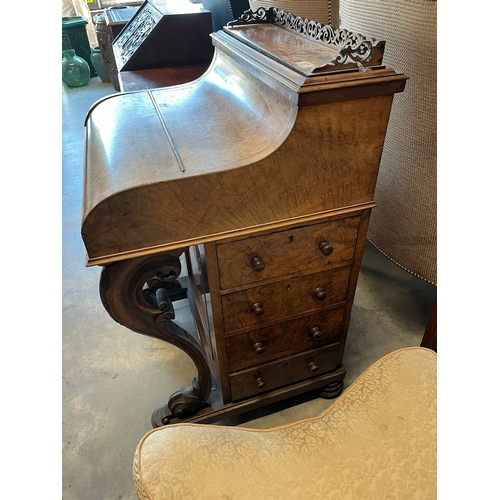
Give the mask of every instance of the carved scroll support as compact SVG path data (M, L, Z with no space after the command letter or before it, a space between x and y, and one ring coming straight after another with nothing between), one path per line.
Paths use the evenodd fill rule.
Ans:
M152 417L153 428L167 424L172 417L182 418L194 414L205 405L211 391L211 378L210 371L198 339L174 322L175 312L172 302L186 297L186 290L182 289L177 280L181 270L179 257L183 251L179 251L137 258L115 263L103 268L101 275L100 292L102 302L106 310L115 321L135 332L165 341L181 349L192 359L198 372L190 387L182 388L172 394L167 403L162 405L155 410Z

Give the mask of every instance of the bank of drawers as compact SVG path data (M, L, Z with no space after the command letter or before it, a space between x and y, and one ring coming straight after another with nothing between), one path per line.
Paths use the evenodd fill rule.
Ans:
M342 327L354 253L357 241L360 217L354 216L270 233L217 245L219 288L228 376L232 400L236 401L335 370L341 363L341 343Z

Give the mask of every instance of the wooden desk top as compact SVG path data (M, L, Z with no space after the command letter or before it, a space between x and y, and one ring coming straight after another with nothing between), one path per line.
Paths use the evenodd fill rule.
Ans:
M172 86L190 82L200 77L208 68L210 64L201 64L197 65L192 65L175 67L159 68L131 71L126 71L118 73L120 86L120 90L123 92L153 89Z
M301 222L360 206L372 205L379 164L394 93L404 90L407 77L383 66L364 53L363 60L371 69L357 66L356 44L346 51L340 47L331 47L334 60L322 62L314 59L318 42L303 44L303 35L287 30L284 39L311 51L311 58L302 50L301 61L311 61L320 71L305 72L279 57L284 48L267 20L260 30L266 43L259 45L259 27L253 26L251 43L244 42L234 26L212 34L216 55L208 71L195 81L171 87L114 95L103 99L90 110L86 120L86 156L82 235L87 251L88 265L101 265L138 256L162 252L294 222ZM356 34L349 39L375 47L381 47ZM332 34L345 41L345 34L334 30ZM345 56L338 64L335 53ZM331 66L331 71L323 72L324 65Z

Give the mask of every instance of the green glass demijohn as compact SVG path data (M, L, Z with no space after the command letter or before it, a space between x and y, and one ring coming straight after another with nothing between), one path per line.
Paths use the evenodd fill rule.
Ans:
M62 81L69 87L81 87L87 85L90 80L90 69L88 63L81 57L77 56L74 49L69 49L62 52L63 56L62 63Z
M95 47L91 49L91 56L90 54L91 61L101 81L106 82L111 82L110 78L108 75L106 66L99 47Z

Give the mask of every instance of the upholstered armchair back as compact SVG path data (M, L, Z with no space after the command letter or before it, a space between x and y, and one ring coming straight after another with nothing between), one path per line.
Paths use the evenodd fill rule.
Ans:
M340 0L340 16L342 28L386 41L383 64L409 76L405 91L395 95L381 162L375 196L377 207L373 210L368 231L368 239L384 254L403 268L429 282L437 284L437 81L437 1L431 0Z
M240 17L243 12L249 9L248 0L202 0L203 7L211 12L212 18L213 32L217 31L223 28L227 23Z
M339 27L339 0L310 0L306 1L300 0L249 0L250 9L255 10L260 7L275 7L287 11L294 15L324 24L329 24L335 27Z

